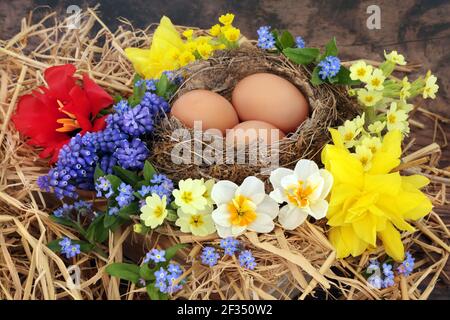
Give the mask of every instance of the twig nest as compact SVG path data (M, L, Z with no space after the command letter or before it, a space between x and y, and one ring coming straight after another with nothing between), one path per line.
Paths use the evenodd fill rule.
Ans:
M240 183L247 176L254 175L267 182L269 170L280 166L292 168L299 159L318 159L321 149L329 140L328 127L338 126L346 120L351 119L360 112L358 104L348 96L345 87L323 84L314 88L309 82L311 71L303 66L294 64L282 55L268 53L246 43L238 49L220 52L210 59L196 62L179 71L185 80L175 95L172 102L187 92L198 89L212 90L231 102L232 91L240 80L255 73L269 73L277 75L287 80L298 88L307 99L310 107L308 118L293 132L288 134L278 142L265 149L250 143L243 151L242 146L227 142L222 136L199 132L200 128L187 128L175 118L170 116L161 120L156 127L152 140L150 160L156 168L176 180L191 178L208 178L225 179Z

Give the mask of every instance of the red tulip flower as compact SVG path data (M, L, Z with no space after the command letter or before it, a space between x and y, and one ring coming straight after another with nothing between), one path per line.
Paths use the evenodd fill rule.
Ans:
M45 70L44 77L48 86L39 88L30 94L23 95L19 100L16 112L12 119L18 131L29 138L28 144L44 148L39 156L43 158L50 157L50 163L56 162L61 148L76 134L102 130L106 127L105 116L98 117L100 111L113 103L112 97L84 73L83 78L83 86L78 85L74 74L77 68L70 64L51 67Z

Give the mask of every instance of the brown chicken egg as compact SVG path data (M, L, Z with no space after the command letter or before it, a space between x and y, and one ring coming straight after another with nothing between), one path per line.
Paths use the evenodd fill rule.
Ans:
M194 127L194 121L201 121L203 130L214 128L220 130L224 134L226 129L231 129L239 123L239 120L236 112L232 105L223 97L218 94L211 91L198 89L190 91L178 98L174 103L171 110L171 115L178 119L185 125L190 128Z
M226 139L228 143L234 143L238 145L249 144L256 140L260 141L261 140L268 145L272 143L282 139L285 135L281 130L269 123L263 121L253 120L241 122L232 129L227 131Z
M309 111L308 102L300 91L291 83L285 79L273 74L267 73L258 73L249 76L241 80L236 86L232 94L232 103L241 121L258 120L267 122L275 126L280 129L285 133L293 132L307 118Z

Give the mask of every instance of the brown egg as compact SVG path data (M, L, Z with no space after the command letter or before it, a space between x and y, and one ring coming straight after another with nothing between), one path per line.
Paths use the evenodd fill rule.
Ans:
M248 76L239 82L233 91L232 96L232 103L238 114L240 121L257 120L264 121L272 124L286 133L295 131L300 124L307 118L309 111L308 102L300 91L291 83L285 79L275 75L267 73L258 73Z
M223 97L211 91L205 90L193 90L178 98L174 103L171 110L171 115L180 120L182 123L188 127L194 127L194 121L202 121L202 129L204 130L213 128L221 130L224 134L226 129L232 128L239 123L239 120L236 112L232 105Z
M242 122L237 125L231 130L227 130L227 134L226 138L228 143L236 143L237 145L248 144L252 143L253 141L262 139L266 144L270 144L277 141L281 140L285 135L281 130L269 123L262 121L254 120Z

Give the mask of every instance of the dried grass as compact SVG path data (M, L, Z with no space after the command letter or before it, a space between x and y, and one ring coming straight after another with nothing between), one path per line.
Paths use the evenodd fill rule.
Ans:
M145 239L140 239L127 228L111 233L109 242L103 248L110 254L106 259L94 253L66 262L46 247L46 243L60 236L76 237L73 231L50 221L48 212L58 204L50 195L41 193L35 184L37 177L48 170L46 162L39 159L35 150L24 143L9 121L18 97L43 83L43 70L50 65L68 62L74 63L81 72L87 72L100 84L112 93L130 94L132 68L122 53L123 48L130 46L148 46L150 30L135 30L126 20L113 34L101 21L92 9L83 14L80 30L67 30L65 21L58 21L56 14L51 13L34 25L31 15L21 21L21 32L9 40L0 42L0 253L0 299L142 299L146 297L144 289L123 285L103 272L108 263L140 258L146 249L157 245L164 246L177 242L189 243L189 250L184 250L177 258L185 264L187 284L175 297L192 299L304 299L313 297L332 299L427 299L440 278L449 276L442 272L449 255L449 230L437 213L433 212L417 223L415 232L403 235L405 245L419 258L413 274L406 278L397 279L398 285L384 290L373 290L359 273L367 264L369 253L357 258L336 260L334 251L324 234L324 225L306 223L296 230L287 232L277 227L274 233L266 235L247 234L242 240L253 252L259 264L255 271L242 271L234 258L224 259L212 269L201 265L196 258L204 240L216 242L214 238L202 239L179 233L167 226L154 232ZM402 166L404 171L424 174L433 181L426 191L436 207L448 206L446 195L450 174L449 170L436 168L441 151L433 139L429 145L413 153L406 154ZM70 287L69 263L80 266L82 280L79 288ZM448 123L448 120L420 107L417 112L433 118L439 128L439 123ZM380 248L370 255L382 255L384 251Z

